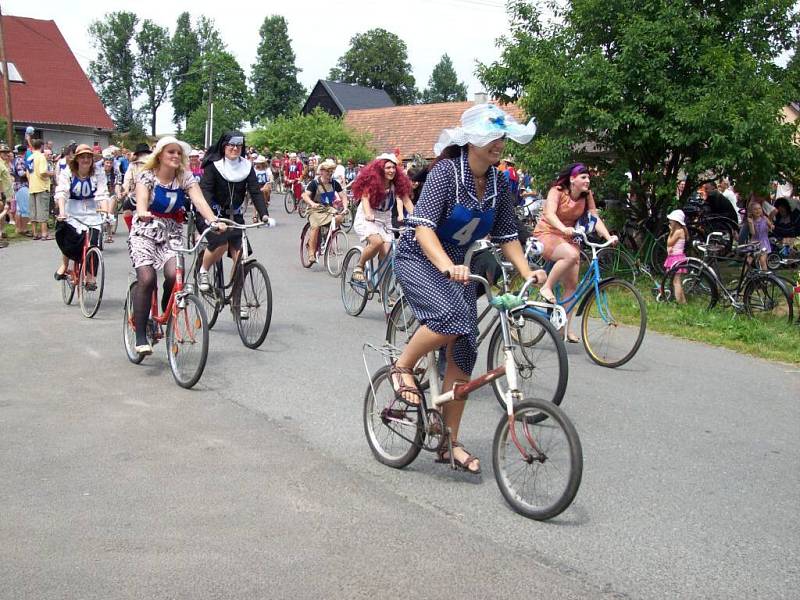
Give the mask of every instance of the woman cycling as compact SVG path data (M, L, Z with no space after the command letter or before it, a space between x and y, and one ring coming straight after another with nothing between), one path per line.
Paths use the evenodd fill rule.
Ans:
M593 195L590 190L590 177L587 167L580 163L574 163L562 170L548 192L542 217L534 230L533 234L544 246L542 255L546 260L555 262L545 284L540 290L540 294L549 302L554 303L556 299L553 292L556 283L563 280L565 290L561 297L568 297L573 294L577 286L580 260L579 243L574 239L575 227L579 220L591 214L596 221L595 229L605 239L616 243L617 237L611 235L598 215ZM569 313L567 325L567 341L576 343L580 340L570 332L572 313Z
M352 185L353 197L360 200L353 227L362 242L366 244L358 264L353 270L352 277L353 281L364 281L364 267L378 252L382 258L388 253L393 235L389 229L392 225L392 211L396 211L398 221L403 222L403 209L411 213L414 207L410 199L412 191L411 183L403 170L397 168L398 160L393 154L385 153L379 156L360 171Z
M188 166L189 145L171 136L166 136L158 141L154 151L147 159L138 175L135 188L136 210L128 240L130 258L137 275L137 283L133 297L136 338L135 351L142 355L152 354L152 348L147 339L146 328L150 312L152 295L156 288L156 271L163 268L164 276L162 303L162 311L166 309L176 277L176 262L175 253L170 246L170 239L181 241L187 196L203 218L222 232L226 229L224 223L217 223L217 218L206 201Z
M97 168L95 164L96 157L89 145L81 144L77 148L67 167L61 170L54 195L58 210L55 237L62 254L61 263L54 275L56 280L65 279L69 260L77 262L82 260L85 233L89 230L90 245L100 247L102 239L101 229L104 220L97 210L107 210L109 200L107 180L102 168ZM94 289L94 273L87 273L86 289ZM90 228L82 223L90 224Z
M209 149L203 160L203 172L200 187L205 198L216 215L244 224L243 209L245 193L249 193L261 220L267 222L268 212L255 171L250 161L241 156L244 143L244 135L236 130L222 134L216 145ZM208 250L204 252L198 278L198 287L202 292L210 289L208 268L221 259L227 251L234 264L241 249L242 239L242 230L233 228L223 233L207 235ZM198 230L202 232L205 228L205 224L199 223Z
M413 369L419 359L432 350L445 347L447 361L443 389L451 389L456 382L468 380L477 356L477 326L476 285L469 280L470 266L462 264L472 242L490 235L523 278L535 277L537 282L545 280L544 271L532 273L517 238L517 226L512 199L505 179L494 166L501 158L507 136L519 143L529 143L535 132L533 121L524 127L493 104L480 104L469 109L461 116L461 127L443 131L434 149L438 157L428 176L413 214L408 219L409 228L401 236L395 261L396 276L415 315L421 324L390 371L397 399L411 405L418 405L422 396L414 382ZM451 432L454 465L472 474L480 473L480 463L458 441L459 427L464 407L464 402L453 401L446 404L443 410L444 421ZM439 454L438 460L450 462L446 446Z
M309 206L308 213L308 220L310 227L307 250L309 258L309 269L316 261L316 251L320 227L327 226L335 217L337 224L342 222L343 215L337 215L337 209L333 207L337 199L341 202L344 211L347 211L347 199L339 182L331 178L336 165L331 159L322 162L318 168L318 175L308 185L302 196L303 201Z

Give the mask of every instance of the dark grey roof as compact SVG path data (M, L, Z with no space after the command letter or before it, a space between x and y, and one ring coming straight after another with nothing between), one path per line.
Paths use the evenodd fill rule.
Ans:
M381 108L393 107L395 104L385 90L380 90L351 84L322 80L318 82L323 85L339 107L343 113L349 110Z

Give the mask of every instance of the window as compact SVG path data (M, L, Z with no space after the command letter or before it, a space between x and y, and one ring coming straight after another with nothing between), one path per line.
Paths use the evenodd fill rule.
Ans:
M9 82L16 82L25 83L25 82L18 70L16 66L13 62L7 62L9 69ZM4 73L4 67L3 63L0 63L0 74Z

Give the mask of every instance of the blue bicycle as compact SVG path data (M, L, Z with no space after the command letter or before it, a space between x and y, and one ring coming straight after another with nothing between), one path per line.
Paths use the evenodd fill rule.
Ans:
M576 233L592 251L592 258L574 293L562 299L560 285L555 290L557 303L569 314L577 307L576 316L581 316L581 335L583 344L590 358L599 365L611 368L618 367L628 362L640 348L646 331L647 319L646 305L637 288L628 281L613 277L601 279L598 257L598 251L611 245L609 241L601 244L590 242L583 227L575 227ZM531 307L527 309L547 316L547 312L538 307ZM562 330L566 339L567 328L564 322Z
M347 313L352 316L358 316L366 306L367 300L378 294L383 307L385 317L388 316L401 294L401 290L394 277L394 259L396 248L396 240L392 238L390 251L380 260L374 258L365 265L363 281L353 280L353 270L358 264L363 250L360 246L352 248L346 254L342 263L341 276L341 296L344 307ZM399 233L399 229L389 228L388 231Z

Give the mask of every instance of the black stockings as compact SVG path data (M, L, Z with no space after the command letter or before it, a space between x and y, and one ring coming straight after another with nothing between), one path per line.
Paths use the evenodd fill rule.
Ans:
M137 280L133 301L134 313L134 319L136 326L136 345L143 345L148 343L147 336L147 323L149 318L153 293L156 289L157 277L155 269L150 265L136 268ZM161 309L162 313L166 310L175 280L177 267L173 258L164 265L164 279L161 303Z

